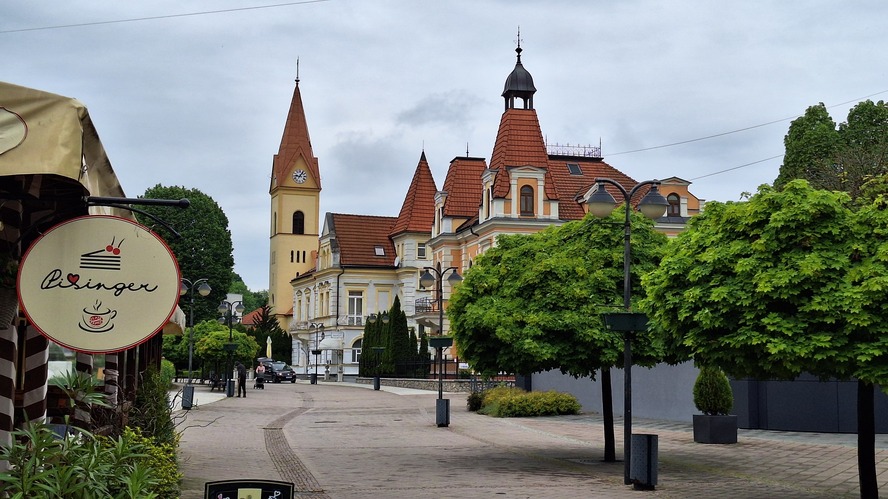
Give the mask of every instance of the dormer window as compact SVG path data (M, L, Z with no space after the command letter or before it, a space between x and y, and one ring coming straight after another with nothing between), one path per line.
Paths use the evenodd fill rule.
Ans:
M521 187L520 192L520 214L523 216L534 216L534 191L532 187L526 185Z
M675 193L672 193L667 196L668 207L667 212L667 216L681 216L681 212L680 199L679 195Z

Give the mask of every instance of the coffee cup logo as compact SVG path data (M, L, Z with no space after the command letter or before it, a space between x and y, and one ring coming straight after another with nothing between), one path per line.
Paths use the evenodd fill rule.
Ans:
M81 330L93 333L102 333L107 332L114 328L113 319L117 316L117 311L106 307L102 308L102 302L97 300L92 307L87 307L82 310L82 319L78 325Z

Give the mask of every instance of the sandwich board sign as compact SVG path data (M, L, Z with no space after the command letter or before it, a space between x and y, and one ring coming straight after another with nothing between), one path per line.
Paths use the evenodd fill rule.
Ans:
M128 349L144 342L164 327L175 311L179 298L180 274L176 258L163 240L148 228L125 218L101 215L79 217L60 223L47 231L31 245L23 257L18 271L17 284L20 304L31 325L54 342L73 350L88 353L108 353Z
M267 480L255 480L246 479L242 480L229 480L205 482L205 499L294 499L294 484L290 482Z

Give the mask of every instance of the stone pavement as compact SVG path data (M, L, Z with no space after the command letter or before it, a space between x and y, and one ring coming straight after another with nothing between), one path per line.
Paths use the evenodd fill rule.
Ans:
M706 445L693 443L691 424L634 419L634 433L657 433L659 448L659 481L655 491L637 491L623 484L623 463L603 463L603 425L599 415L499 419L465 411L465 394L445 394L451 401L451 426L442 428L435 426L435 392L383 387L379 392L364 384L321 382L315 386L301 380L295 384L267 384L264 390L248 390L248 398L227 398L205 386L196 386L194 409L180 412L182 470L184 474L182 499L203 499L204 482L231 479L281 480L295 483L298 498L334 499L369 498L626 498L859 498L856 456L856 435L845 435L741 430L737 445ZM882 495L888 495L888 434L877 436L877 468ZM617 459L622 453L622 422L616 418Z

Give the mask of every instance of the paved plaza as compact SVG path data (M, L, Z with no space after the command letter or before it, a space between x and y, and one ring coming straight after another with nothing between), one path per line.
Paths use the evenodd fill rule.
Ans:
M266 385L264 390L249 389L247 398L227 397L199 384L195 389L195 408L177 413L182 440L183 499L203 499L205 481L240 479L279 480L295 483L298 498L337 499L398 498L680 498L859 498L855 435L740 430L737 445L706 445L693 443L691 424L634 419L633 433L657 433L659 448L659 480L655 491L639 491L623 484L623 463L603 463L603 425L599 414L535 418L494 418L465 411L466 394L445 394L451 401L450 427L435 426L435 392L384 387L379 392L364 384L323 382L313 385L303 382ZM888 494L888 435L877 435L877 468L882 495ZM622 459L622 420L616 418L617 459Z

